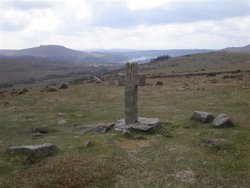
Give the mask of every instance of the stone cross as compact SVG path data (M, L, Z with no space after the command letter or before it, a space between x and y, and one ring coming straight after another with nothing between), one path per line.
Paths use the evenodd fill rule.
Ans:
M137 64L135 63L126 63L125 68L125 123L126 125L131 124L137 123L138 121L138 108L137 104L138 100L137 90L138 84L138 71Z

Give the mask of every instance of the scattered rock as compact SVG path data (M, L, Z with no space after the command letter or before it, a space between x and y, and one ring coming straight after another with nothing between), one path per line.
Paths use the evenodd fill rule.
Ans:
M155 85L156 86L163 86L163 82L161 81L157 81Z
M45 134L49 132L49 128L47 127L38 127L40 128L35 128L34 131L36 133Z
M58 120L57 125L63 125L67 123L66 120L62 119L60 120Z
M112 129L112 127L115 125L111 124L108 125L102 124L98 125L96 125L92 126L94 125L82 126L78 126L78 128L83 129L84 129L82 133L83 134L88 134L86 133L92 134L105 133Z
M63 113L59 112L58 113L59 116L63 116Z
M67 89L69 87L65 84L63 84L58 88L61 89Z
M37 132L33 133L32 133L31 137L32 135L32 139L36 139L41 138L45 135L44 134Z
M94 142L90 141L87 141L83 142L83 143L80 147L81 149L89 147L94 145Z
M196 181L194 177L194 173L190 170L184 170L176 172L175 177L176 178L180 179L182 182L193 183Z
M206 123L211 123L214 119L214 117L212 113L201 111L194 111L192 117L192 119L194 119L201 122Z
M46 144L36 145L26 145L22 146L12 147L7 148L7 153L12 156L21 155L23 155L27 157L27 158L30 162L34 162L37 160L39 160L54 154L56 153L58 149L56 145L49 143L44 143Z
M46 134L50 132L55 132L56 130L51 128L47 126L43 126L35 128L31 131L34 133Z
M129 132L131 131L126 130L126 129L114 128L114 131L118 132L124 136L126 137L130 137L133 135Z
M227 140L223 139L209 139L205 138L207 139L202 139L201 143L203 143L201 144L207 147L212 148L213 148L217 150L228 149L230 148L230 144Z
M57 92L58 90L54 88L51 88L47 86L45 89L41 90L41 92Z
M17 94L21 95L26 93L29 92L26 88L22 90Z
M126 125L125 123L125 119L118 120L115 124L114 127L115 128L129 130L133 130L145 132L151 132L155 130L156 128L160 126L160 120L157 118L147 118L139 117L138 119L138 123Z
M214 120L212 124L213 124L213 126L220 128L226 127L230 127L234 126L233 122L231 120L228 115L227 115L223 113L222 113L218 115Z

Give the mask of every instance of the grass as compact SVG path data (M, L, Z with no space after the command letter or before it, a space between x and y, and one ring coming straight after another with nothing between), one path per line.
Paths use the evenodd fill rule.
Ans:
M84 125L104 123L111 123L122 117L124 113L124 87L91 84L77 85L72 85L67 89L52 93L41 93L39 89L34 89L25 95L12 96L8 94L0 98L0 187L120 187L208 187L247 187L250 183L250 135L249 128L250 90L249 86L250 77L246 72L241 80L225 80L217 76L218 82L213 84L209 82L207 77L174 78L162 79L164 86L152 86L158 79L147 80L151 85L139 88L139 115L146 117L157 117L161 119L163 125L157 131L151 134L138 134L146 138L142 140L124 137L113 132L95 135L78 135L79 130L76 125ZM33 164L28 164L13 158L9 158L5 152L6 147L25 144L39 144L47 142L56 143L60 151L55 155ZM203 110L217 114L223 112L228 114L236 125L234 128L221 129L212 128L210 124L203 124L190 120L193 110ZM201 139L224 139L230 146L219 149L214 149L202 145ZM42 126L48 126L52 131L42 138L32 139L31 134L33 129ZM87 148L81 148L82 143L87 140L93 141L94 145ZM61 125L56 123L61 119L65 119L67 124Z

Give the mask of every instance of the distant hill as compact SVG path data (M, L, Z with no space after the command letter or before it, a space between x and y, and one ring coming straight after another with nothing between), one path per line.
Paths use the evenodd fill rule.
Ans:
M224 51L239 52L250 52L250 44L242 47L229 47L221 50Z
M93 63L120 63L128 61L133 61L151 59L160 56L168 55L172 57L180 56L184 55L202 53L211 51L212 50L198 49L190 49L174 50L176 49L170 50L120 50L122 51L116 50L106 50L86 51L82 51L70 49L63 46L55 45L40 45L42 46L32 48L17 50L0 50L0 55L3 56L18 57L25 56L40 57L45 58L49 60L56 60L66 62L70 62Z
M83 76L89 74L93 74L97 75L114 70L120 68L120 66L116 64L89 64L73 62L70 63L62 61L54 60L53 61L43 57L27 56L0 56L0 89L9 87L21 84L39 83L42 81L49 81L56 82L56 80L66 79L72 79Z
M16 57L25 56L40 57L45 58L49 60L55 60L67 62L74 62L91 63L95 63L106 62L105 56L104 54L89 52L84 52L70 49L62 46L56 45L42 45L38 47L37 47L19 50L0 50L0 55L5 56L14 56Z
M160 56L165 56L167 55L173 57L181 56L185 55L202 53L209 52L213 51L214 50L202 49L171 49L169 50L132 50L124 51L126 50L121 51L111 50L99 51L95 51L97 52L105 54L108 57L114 57L121 62L132 61L139 61L148 59L148 60L156 58Z
M219 52L212 52L199 54L187 55L179 57L172 58L167 60L159 61L148 63L141 65L141 72L147 74L165 74L169 75L176 74L187 74L211 72L231 71L235 71L239 70L244 71L250 71L250 53L236 52L231 52L221 51Z

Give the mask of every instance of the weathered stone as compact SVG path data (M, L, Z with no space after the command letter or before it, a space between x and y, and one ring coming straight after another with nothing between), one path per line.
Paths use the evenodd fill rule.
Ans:
M45 125L45 127L43 124L43 126L32 129L32 133L35 133L46 134L50 132L55 132L58 130L48 127L50 126Z
M58 90L54 88L51 88L47 86L46 88L41 90L41 92L57 92Z
M20 95L27 93L29 91L25 88L18 93Z
M65 84L63 84L58 88L61 89L67 89L69 87Z
M118 128L114 128L114 131L118 132L124 136L126 137L130 137L133 135L130 133L131 132L125 129Z
M48 127L40 127L36 128L32 131L35 133L45 134L49 132L50 131Z
M19 155L23 155L27 156L27 157L30 161L34 161L40 159L42 159L51 155L55 154L55 153L58 149L56 145L49 143L44 143L46 144L36 145L26 145L22 146L12 147L7 148L7 153L12 156Z
M133 130L145 132L150 132L154 130L158 127L160 126L160 120L157 118L147 118L139 117L137 122L133 124L126 124L124 119L119 120L115 123L114 128L121 129L129 130Z
M63 125L67 123L66 120L62 119L60 120L58 120L57 125Z
M219 128L226 127L230 127L234 126L233 123L229 117L229 116L223 113L222 113L218 115L214 120L212 124L214 124L212 125Z
M126 124L132 124L137 122L138 120L138 113L137 102L138 98L137 94L138 80L138 71L137 64L135 63L127 63L125 66L125 120Z
M194 111L193 114L192 119L194 119L201 122L206 123L211 123L213 121L214 117L212 113L201 111Z
M94 142L88 140L84 142L83 143L80 147L81 149L89 147L94 145Z
M110 130L111 130L114 125L112 124L106 125L100 124L102 125L96 125L80 126L77 128L84 129L81 133L84 134L88 133L91 134L105 133Z
M163 82L161 81L157 81L155 85L156 86L163 86Z
M45 135L44 134L37 132L31 134L32 138L32 139L36 139L41 138Z
M227 140L223 139L209 139L205 138L207 139L202 139L201 143L203 143L201 144L209 148L219 150L228 149L230 148L230 144Z

